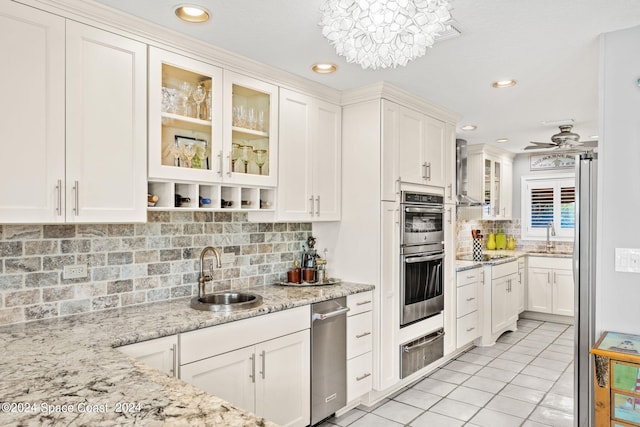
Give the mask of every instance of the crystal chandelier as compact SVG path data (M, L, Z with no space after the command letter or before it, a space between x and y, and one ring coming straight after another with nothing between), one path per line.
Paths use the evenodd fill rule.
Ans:
M409 61L425 55L427 47L432 47L439 33L446 31L447 25L451 20L449 0L327 0L321 8L322 14L322 33L335 48L338 54L345 57L348 62L360 64L363 69L393 68L406 65Z

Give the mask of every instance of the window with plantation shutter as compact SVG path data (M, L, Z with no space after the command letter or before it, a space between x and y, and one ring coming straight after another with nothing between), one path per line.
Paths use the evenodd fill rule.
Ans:
M575 224L575 179L572 175L541 178L533 177L522 177L522 240L537 240L546 239L547 226L552 223L556 234L552 240L569 240L573 239Z

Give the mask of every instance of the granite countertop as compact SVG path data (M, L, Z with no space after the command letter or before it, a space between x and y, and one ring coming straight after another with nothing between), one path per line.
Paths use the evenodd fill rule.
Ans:
M458 259L456 261L456 272L468 270L479 267L486 264L489 265L498 265L513 261L518 258L524 256L548 257L559 258L572 258L574 254L563 252L551 252L553 253L539 252L513 251L504 250L497 251L484 251L483 255L495 256L496 258L480 261L474 261Z
M0 327L0 345L4 350L0 365L1 425L37 426L62 424L95 426L130 425L158 426L162 425L191 426L275 426L275 424L236 407L223 400L138 362L114 348L120 346L270 313L374 289L371 285L343 283L337 285L304 287L265 286L242 290L259 294L263 297L263 303L259 308L229 313L214 313L191 309L187 298L66 317ZM118 406L129 411L116 412Z

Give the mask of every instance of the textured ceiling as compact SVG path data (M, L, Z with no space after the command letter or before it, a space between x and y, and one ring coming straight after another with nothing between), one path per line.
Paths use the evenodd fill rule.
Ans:
M366 71L338 56L322 35L319 25L321 0L188 0L189 4L201 4L212 12L212 19L204 24L187 24L179 21L173 13L177 0L97 0L99 2L187 34L222 48L341 90L355 88L384 80L462 115L457 134L471 143L490 143L519 153L532 140L546 142L558 129L556 125L541 125L542 121L574 119L574 131L585 140L598 133L598 106L599 34L640 25L640 0L452 0L452 14L462 35L436 44L425 56L410 63L405 67L390 70ZM332 75L319 75L312 73L309 66L318 61L334 62L339 70ZM498 90L491 87L492 81L514 78L518 83L514 88ZM479 127L474 133L461 131L460 126L471 123ZM509 138L509 143L497 144L496 138Z

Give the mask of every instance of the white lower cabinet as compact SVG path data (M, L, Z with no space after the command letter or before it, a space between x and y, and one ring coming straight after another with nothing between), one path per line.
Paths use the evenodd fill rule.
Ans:
M528 303L527 307L529 311L569 316L574 316L574 284L571 258L535 257L531 255L528 259Z
M178 337L175 335L123 346L118 348L122 352L136 359L171 376L177 376L177 355Z
M482 284L483 270L479 267L469 270L458 271L456 275L457 289L457 302L456 311L457 315L456 330L456 347L461 348L479 336L478 313L478 289Z
M347 319L347 402L351 402L369 392L372 388L372 355L373 321L371 309L373 304L372 296L372 291L347 296L347 305L350 309Z
M309 362L310 352L309 344L310 334L308 329L299 332L195 362L181 367L181 378L187 382L280 425L287 426L306 426L309 422Z
M310 418L310 306L306 306L185 333L180 335L180 378L241 408L283 426L308 426Z
M518 315L518 300L519 298L517 290L518 277L517 270L517 262L510 263L492 266L492 272L491 289L492 293L491 300L491 329L493 334L497 334L502 332L517 321Z

